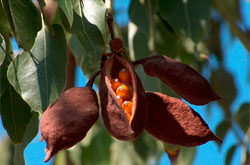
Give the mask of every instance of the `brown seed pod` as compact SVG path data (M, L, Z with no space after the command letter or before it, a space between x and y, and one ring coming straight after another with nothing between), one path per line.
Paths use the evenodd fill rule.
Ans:
M220 142L222 142L220 138L219 138L211 131L206 123L197 112L196 112L185 103L179 99L167 96L161 93L155 92L146 92L148 104L148 118L146 126L146 131L158 139L171 144L178 145L187 146L187 147L200 145L205 143L210 140Z
M41 133L47 144L47 146L45 150L46 154L44 161L46 162L50 160L50 158L60 150L69 148L71 147L83 139L88 131L97 120L99 116L99 109L97 97L95 92L92 88L88 87L74 87L76 88L71 88L67 90L61 95L59 99L49 106L42 116L40 126Z
M145 72L147 75L157 77L160 79L170 87L178 94L186 100L192 104L199 105L207 104L208 102L220 99L220 97L216 95L209 84L207 80L196 71L189 66L180 62L163 55L156 55L134 62L134 64L142 64Z
M106 61L104 66L102 69L99 94L100 93L102 112L102 116L106 127L109 133L116 138L120 140L130 140L134 139L139 136L144 128L147 116L147 105L145 92L142 85L140 80L135 72L133 67L131 63L121 56L113 55ZM111 82L112 78L117 77L119 72L122 68L126 68L130 74L131 78L131 89L132 97L131 101L133 105L132 110L131 120L129 121L126 114L118 100L116 95L111 86Z

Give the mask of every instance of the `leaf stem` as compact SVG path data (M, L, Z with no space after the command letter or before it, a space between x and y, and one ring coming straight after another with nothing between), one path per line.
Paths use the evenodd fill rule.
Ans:
M91 87L91 89L96 78L101 72L101 70L98 71L93 74L95 75L92 75L92 76L89 80L86 85L86 87Z
M151 48L152 53L155 54L156 54L155 43L155 39L154 28L154 24L153 20L152 11L151 1L148 1L148 5L149 19L150 33L150 40L151 44L149 45L153 46Z
M237 26L235 22L232 18L229 13L225 8L223 3L219 0L214 0L214 3L217 8L220 12L221 14L227 22L228 22L231 29L234 35L236 35L240 40L245 47L250 54L250 41L246 36L242 30Z
M65 91L70 88L74 87L75 77L75 72L76 64L75 59L72 53L69 49L69 48L68 46L66 50L67 54L67 59L66 74L66 83L63 91Z

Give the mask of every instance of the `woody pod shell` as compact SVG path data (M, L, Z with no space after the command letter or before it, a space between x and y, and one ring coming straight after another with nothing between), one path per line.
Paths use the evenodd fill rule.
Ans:
M102 115L106 129L112 136L119 140L132 140L138 137L142 132L145 127L147 116L147 104L146 95L144 89L140 80L138 76L134 70L133 65L127 60L121 56L114 54L106 60L102 69L101 76L100 84L100 88L99 92L101 101ZM111 79L118 76L118 72L123 68L126 68L130 74L132 81L131 87L132 89L132 102L133 104L131 120L129 122L124 111L121 105L117 99L115 94L111 87Z
M52 156L56 154L60 150L66 149L71 147L83 139L88 131L93 125L97 120L99 116L99 109L97 97L95 91L90 87L75 87L67 90L51 105L47 109L43 114L41 119L40 128L42 136L45 140L47 144L45 151L46 152L46 156L44 160L46 162L50 160Z

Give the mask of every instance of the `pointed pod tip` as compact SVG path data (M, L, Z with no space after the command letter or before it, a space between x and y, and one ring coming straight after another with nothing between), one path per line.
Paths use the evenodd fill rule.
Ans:
M210 139L217 142L221 144L224 142L217 136L215 135L214 134L213 139Z
M52 150L50 150L46 148L48 150L44 151L46 152L46 156L44 160L44 162L48 162L51 158L53 155L52 154Z

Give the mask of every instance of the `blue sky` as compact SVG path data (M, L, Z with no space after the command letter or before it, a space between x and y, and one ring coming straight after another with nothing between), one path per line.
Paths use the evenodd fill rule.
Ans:
M238 94L236 98L231 107L233 113L235 113L241 104L250 101L250 90L249 83L250 67L249 63L250 59L249 53L247 51L237 38L235 38L232 41L230 37L229 26L225 23L223 23L220 30L221 32L221 43L223 50L224 56L225 56L223 64L228 71L233 74L235 81L237 86ZM224 164L225 160L225 156L228 149L233 145L237 143L236 137L234 135L230 130L222 145L222 149L220 150L215 142L209 142L196 148L197 150L196 156L193 162L194 165L206 165L216 164L217 165ZM43 160L45 156L44 149L46 145L45 142L40 143L40 131L34 140L28 145L24 152L27 165L40 165L44 164ZM212 113L209 117L206 113L206 106L192 106L204 119L209 125L214 132L216 127L224 118L223 110L215 103L211 103L212 109ZM122 0L114 1L114 8L117 9L122 5L123 13L124 14L116 15L117 22L119 26L124 26L128 23L129 18L127 14L128 9L129 1ZM243 30L250 29L250 3L244 0L240 0L240 5L243 22L239 22L239 24ZM81 70L77 68L76 86L82 86L86 83L86 79L83 76ZM238 147L234 156L231 164L235 165L239 164L241 156L241 148ZM209 61L209 66L211 69L215 69L218 67L216 63L216 59L212 56ZM161 165L170 164L168 158L165 153L161 160ZM0 121L0 139L7 135L2 126ZM204 72L204 77L208 77L210 73ZM14 45L14 48L17 49L17 45ZM52 160L50 162L46 164L51 164Z

